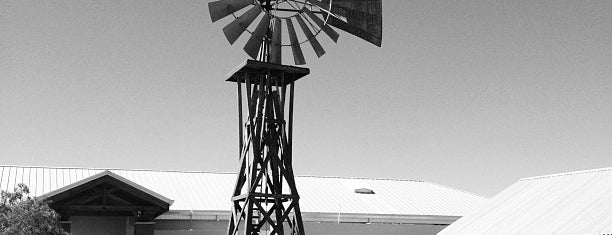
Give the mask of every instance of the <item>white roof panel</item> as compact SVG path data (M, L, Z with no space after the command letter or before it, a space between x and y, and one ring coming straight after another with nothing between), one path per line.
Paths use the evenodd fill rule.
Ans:
M428 182L407 180L301 176L296 176L296 182L301 199L299 204L303 213L370 215L396 215L456 217L468 214L485 201L484 197ZM30 187L32 196L39 196L107 170L174 201L170 208L171 211L228 211L230 207L230 198L236 177L233 173L192 172L178 171L108 169L72 168L5 166L0 166L0 190L12 190L17 183L24 182ZM359 188L372 189L376 194L358 194L353 191Z
M522 179L501 192L474 212L460 219L439 233L439 235L452 235L507 234L531 234L546 235L569 234L612 234L612 168L598 169L527 178Z

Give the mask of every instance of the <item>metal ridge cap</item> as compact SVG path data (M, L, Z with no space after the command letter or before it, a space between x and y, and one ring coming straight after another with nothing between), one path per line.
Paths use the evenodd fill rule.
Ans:
M5 167L26 168L49 169L69 169L90 170L113 171L138 171L159 172L163 172L186 173L198 173L221 174L237 174L234 172L224 172L204 171L200 171L178 170L170 170L148 169L137 169L115 168L108 168L86 167L68 167L46 166L35 166L13 165L0 165L0 167Z
M558 177L585 174L596 173L601 172L612 171L612 167L607 167L603 168L599 168L583 170L573 171L568 172L551 174L545 175L535 176L531 177L527 177L519 179L519 181L525 181L542 179Z
M425 183L429 183L426 181L420 180L404 179L400 179L372 177L364 177L344 176L327 176L307 175L297 175L294 177L305 178L320 178L341 179L354 179L371 180L392 181L414 182Z
M236 174L236 172L226 172L204 171L176 170L170 170L148 169L138 169L116 168L92 167L69 167L47 166L36 166L14 165L0 165L0 167L32 168L53 169L70 169L93 170L97 170L106 171L104 170L113 171L138 171L161 172L189 173L199 173L222 174ZM327 178L350 179L378 180L393 181L400 181L417 182L432 183L430 182L421 180L405 179L399 179L379 177L365 177L343 176L328 176L306 175L297 175L294 177L305 178Z

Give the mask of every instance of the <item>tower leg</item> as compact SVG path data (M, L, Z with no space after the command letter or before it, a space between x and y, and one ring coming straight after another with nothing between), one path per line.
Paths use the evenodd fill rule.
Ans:
M232 211L227 233L229 235L243 234L248 235L266 234L273 235L285 235L285 228L293 235L304 235L304 229L300 212L299 199L292 167L292 154L291 147L292 133L293 89L295 78L292 73L278 68L283 66L275 65L277 69L262 67L244 73L234 81L238 83L239 111L239 132L242 136L239 142L240 150L239 159L240 165L232 197ZM289 107L289 113L285 113L285 107ZM241 120L245 110L245 120Z

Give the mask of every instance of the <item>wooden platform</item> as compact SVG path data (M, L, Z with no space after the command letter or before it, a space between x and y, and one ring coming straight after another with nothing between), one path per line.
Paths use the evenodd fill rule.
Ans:
M225 77L227 77L226 81L243 83L245 82L244 78L246 74L259 75L265 75L269 73L272 78L277 78L280 84L278 85L286 85L291 83L309 74L310 70L307 68L269 63L253 60L247 60L236 68ZM249 81L252 83L258 83L263 76L251 76L251 78L258 78L260 79Z

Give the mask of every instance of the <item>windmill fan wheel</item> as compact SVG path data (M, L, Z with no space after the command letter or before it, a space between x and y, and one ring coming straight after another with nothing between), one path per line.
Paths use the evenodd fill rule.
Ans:
M279 64L282 62L281 52L283 47L291 47L295 65L307 64L300 46L308 41L318 58L326 53L317 37L322 32L328 36L332 41L337 42L339 35L330 25L334 26L380 46L380 39L363 38L373 31L380 38L382 22L380 11L380 0L325 0L321 1L315 0L219 0L208 3L211 20L215 22L231 15L235 18L223 28L224 35L231 44L235 43L240 36L247 32L251 35L242 49L252 58ZM289 38L288 44L283 44L282 40L283 28L285 28ZM260 19L253 31L249 30L249 26L257 19ZM299 38L294 23L298 23L301 33ZM372 19L377 20L372 23ZM372 29L372 25L377 26Z

